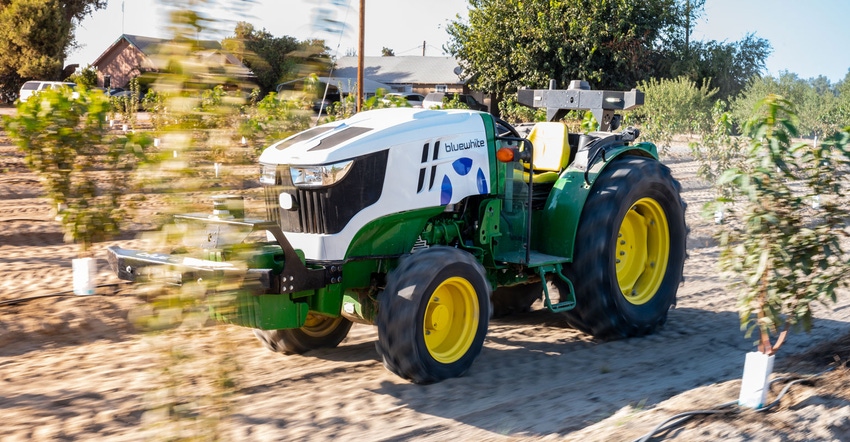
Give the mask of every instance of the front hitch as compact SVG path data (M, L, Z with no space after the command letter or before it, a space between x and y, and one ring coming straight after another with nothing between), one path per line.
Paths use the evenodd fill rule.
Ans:
M229 236L232 228L247 232L243 238L256 231L268 231L278 243L261 243L256 256L247 255L248 263L239 265L223 260L217 260L222 256L213 256L210 260L210 252L200 257L124 249L113 245L107 248L107 258L111 268L120 279L134 281L141 278L154 277L179 284L192 280L226 276L234 276L248 272L257 273L266 293L292 293L323 288L342 279L340 266L309 268L289 242L278 225L271 221L243 219L225 219L201 214L175 215L175 221L189 223L190 227L199 226L193 233L194 238L202 238L207 244L194 244L204 250L219 250L220 243L228 241L224 237ZM269 258L268 255L277 255L278 258ZM272 246L273 252L264 249Z

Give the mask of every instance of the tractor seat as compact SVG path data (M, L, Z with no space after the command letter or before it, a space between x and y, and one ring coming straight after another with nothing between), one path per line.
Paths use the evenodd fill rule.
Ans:
M533 170L531 170L533 183L553 183L557 180L560 173L568 164L570 157L568 131L566 125L560 122L538 122L533 127L528 137L533 146L532 158ZM528 180L528 170L530 165L525 164L524 182Z

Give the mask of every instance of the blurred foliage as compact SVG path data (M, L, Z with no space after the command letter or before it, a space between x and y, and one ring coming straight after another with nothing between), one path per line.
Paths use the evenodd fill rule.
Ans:
M718 90L709 88L706 81L699 87L692 81L684 77L680 77L674 80L662 79L652 79L638 83L638 89L645 93L645 103L631 112L631 116L636 124L640 124L642 131L642 138L656 143L661 149L662 153L666 153L672 145L674 135L697 133L703 131L710 125L713 103L712 99Z
M729 209L729 221L721 234L722 251L720 261L722 268L739 276L739 312L742 326L749 336L754 330L759 332L759 350L770 355L780 348L790 330L798 328L808 331L812 325L812 303L835 301L837 290L847 285L848 258L841 246L850 209L847 199L850 168L850 126L831 136L817 147L792 141L799 136L797 111L791 101L776 95L769 95L758 103L754 116L743 126L748 145L743 163L726 170L720 178L720 185L730 185L733 198L721 197L716 201ZM775 335L777 339L774 344L770 337Z
M264 29L257 30L248 22L240 21L235 26L234 35L223 40L222 45L223 49L237 56L256 76L256 81L260 88L260 98L276 90L277 84L312 74L327 72L332 64L328 50L323 40L313 40L299 41L291 36L276 37Z
M0 95L7 97L16 97L21 86L26 80L59 80L65 58L75 43L74 32L77 25L84 17L99 9L105 8L107 2L103 0L2 0L0 4Z
M167 70L151 77L148 90L141 98L141 105L148 111L151 124L160 144L155 157L141 171L147 191L161 192L167 203L166 214L198 212L198 206L190 196L200 192L207 208L211 206L208 196L210 189L227 192L220 179L212 174L214 163L228 160L232 151L244 152L235 141L247 102L239 71L226 69L198 44L198 37L221 23L209 16L216 6L232 6L213 1L178 0L170 2L169 28L173 37L153 55ZM155 440L225 440L220 424L233 413L235 393L241 368L235 358L235 343L220 327L210 327L208 297L238 290L238 283L217 275L174 281L167 272L154 271L147 278L148 302L133 312L130 318L136 326L148 332L158 364L151 369L155 383L145 400L144 427L153 434ZM199 251L184 244L185 227L168 222L159 230L145 235L150 247L184 257ZM210 344L200 345L195 337L210 334L220 336ZM192 227L195 233L207 227L200 223Z
M110 105L108 100L100 91L72 90L68 88L45 90L26 101L18 103L16 116L4 117L4 124L10 136L26 156L26 164L37 173L54 205L63 207L59 214L68 240L80 244L82 257L86 255L92 243L110 238L117 234L124 217L121 199L130 187L132 172L146 160L146 152L152 141L146 135L130 133L116 136L107 134L106 118Z
M262 149L276 141L281 140L308 128L311 122L311 114L303 109L307 104L299 100L288 100L282 99L274 93L270 93L254 105L246 106L239 127L238 133L256 146L258 155Z

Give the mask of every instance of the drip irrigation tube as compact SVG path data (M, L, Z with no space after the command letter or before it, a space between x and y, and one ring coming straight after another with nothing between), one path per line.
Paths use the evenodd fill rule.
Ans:
M729 408L737 404L737 401L731 401L719 405L713 409L697 410L681 413L671 417L662 422L649 432L634 441L637 442L647 442L657 434L663 431L669 430L683 424L695 416L702 415L708 415L725 413L732 414L738 414L743 410L739 407ZM753 410L756 412L763 412L777 405L792 386L798 383L809 381L821 376L835 368L833 367L815 374L800 377L795 375L782 377L774 379L769 382L768 387L776 382L789 381L772 402L760 408Z

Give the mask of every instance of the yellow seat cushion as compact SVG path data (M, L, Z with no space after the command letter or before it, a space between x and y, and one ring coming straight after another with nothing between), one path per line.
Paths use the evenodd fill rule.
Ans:
M557 180L559 176L559 172L549 171L539 172L534 174L532 180L533 184L548 183L553 183ZM528 182L528 172L523 172L523 182Z
M565 168L569 159L568 131L566 125L560 122L540 122L535 124L527 138L533 143L533 150L532 155L534 172L559 172Z

